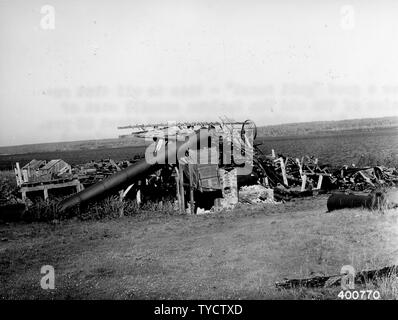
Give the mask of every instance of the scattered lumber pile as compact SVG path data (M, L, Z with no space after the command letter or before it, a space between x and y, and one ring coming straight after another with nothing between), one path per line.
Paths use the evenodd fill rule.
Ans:
M324 165L320 164L317 158L307 156L300 158L294 158L281 155L276 156L273 149L271 155L264 155L256 145L253 160L254 166L253 170L259 178L260 183L274 189L274 195L276 200L282 200L287 201L293 198L307 196L323 192L334 190L346 190L370 192L384 187L388 187L398 185L398 172L397 168L387 168L383 166L365 167L345 166L341 168L333 168L328 165Z
M338 185L339 189L349 189L355 191L370 191L380 187L393 186L398 184L398 172L396 168L387 168L383 166L369 167L363 167L361 168L344 166L344 167L334 172L333 175L336 179L335 184Z
M37 160L33 159L27 164L21 168L17 161L14 171L15 172L16 184L21 195L22 201L26 205L28 200L27 195L28 193L43 192L44 199L48 200L48 191L55 189L63 189L73 187L78 192L83 188L79 180L73 175L71 166L62 159L54 159L47 162L46 160Z
M182 171L178 183L175 177L177 171L168 165L161 166L160 170L145 177L133 188L145 189L148 195L153 197L161 188L162 199L168 194L175 197L175 193L178 188L182 201L186 198L191 199L196 191L205 192L213 192L222 189L222 178L225 174L218 173L218 169L227 172L237 169L237 189L240 195L234 198L232 205L238 202L251 204L278 201L288 201L294 198L306 197L335 190L345 191L349 190L370 192L385 187L398 185L398 168L387 168L382 166L366 167L344 166L340 168L333 168L328 165L323 165L313 156L307 156L299 158L290 157L279 154L277 156L273 149L271 155L266 155L255 145L251 152L253 156L253 166L252 173L245 176L239 173L239 167L235 163L224 165L221 160L217 164L191 164L191 158L199 158L202 163L202 158L208 159L223 159L221 154L214 153L212 148L203 148L200 152L191 150L189 156L180 159L181 165L178 170ZM137 155L133 159L117 162L111 159L90 162L72 167L60 159L48 161L33 160L23 167L16 166L16 171L17 184L24 200L26 192L42 190L46 199L48 189L74 186L78 191L97 183L134 164L142 158ZM186 195L181 194L184 187L188 187L189 191ZM235 146L239 137L233 136ZM366 206L373 202L366 200ZM224 191L222 197L227 198ZM221 201L221 206L225 207Z
M102 159L98 161L91 161L87 163L75 166L72 170L74 174L75 178L79 179L83 185L87 186L98 182L108 177L137 162L141 158L137 155L134 159L126 160L117 162L110 158L106 159Z
M47 162L46 160L39 160L33 159L28 163L21 168L17 161L15 169L16 182L18 187L29 187L44 183L56 180L73 180L71 166L61 159L54 159Z
M280 289L288 289L301 287L310 288L319 288L337 286L341 284L341 280L344 274L339 275L325 276L319 276L303 279L286 279L282 281L275 283L275 286ZM383 268L379 269L356 272L354 282L359 285L363 285L367 283L374 282L383 278L394 276L398 276L398 266L395 265L391 266L387 266Z
M105 178L121 170L117 163L111 159L105 159L98 161L93 161L74 168L74 172L81 182L86 185L93 184L104 179Z
M238 122L225 118L221 122L135 125L124 127L135 129L132 135L143 138L151 138L154 158L159 153L165 158L152 162L137 156L130 160L116 162L111 159L104 159L72 167L61 159L46 160L33 160L20 169L18 163L16 170L17 183L25 203L27 192L42 191L46 200L48 196L48 190L74 187L79 194L61 202L63 210L94 198L100 196L119 192L121 201L128 193L136 195L137 203L146 197L152 201L170 198L177 199L181 213L185 212L189 202L191 214L199 207L208 211L212 206L224 208L233 208L238 202L251 204L278 201L287 201L293 198L309 196L322 192L333 190L374 190L382 186L398 184L398 173L396 168L385 168L381 166L361 168L352 167L334 168L320 164L317 158L307 156L298 158L276 154L273 149L271 155L264 154L255 143L257 129L253 121ZM169 155L169 148L173 150ZM83 190L90 186L90 190Z

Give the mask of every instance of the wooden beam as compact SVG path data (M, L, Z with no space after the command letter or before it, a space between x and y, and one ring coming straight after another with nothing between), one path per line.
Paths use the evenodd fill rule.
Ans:
M189 183L190 201L190 208L191 214L193 214L195 213L194 194L194 189L192 181L193 179L193 173L192 164L188 164L189 174Z
M302 166L302 163L301 163L299 158L296 158L296 161L299 167L300 177L303 173Z
M45 187L43 190L44 194L44 200L48 200L48 188Z
M288 186L288 182L286 174L285 164L282 157L280 158L279 158L281 166L282 175L284 184L287 186Z
M302 175L301 178L302 176L302 181L301 192L305 191L305 189L307 177L306 175Z
M23 186L20 188L20 192L27 192L38 191L42 191L45 189L53 189L60 188L71 187L75 186L75 187L80 184L80 181L78 180L74 180L70 181L61 183L54 184L54 183L40 185L30 186Z
M120 205L119 212L119 216L122 217L124 216L124 191L123 189L119 191L119 197Z
M180 163L179 165L179 180L180 178L179 184L180 188L181 202L181 209L184 214L186 213L185 210L185 201L184 186L183 167Z
M267 175L264 180L265 187L269 188L269 181Z
M323 179L323 175L319 175L317 186L317 188L315 189L320 190L321 188Z
M22 199L23 203L27 204L26 203L26 198L27 200L26 191L22 191Z
M17 185L18 187L22 185L23 182L22 177L21 171L19 163L20 162L16 162L16 169L15 169L17 181Z
M183 213L182 209L181 194L180 183L180 179L179 175L180 175L179 171L177 167L175 167L176 177L175 175L176 185L176 193L178 205L180 215L181 214Z
M140 206L141 202L142 202L141 199L141 191L142 190L138 189L136 195L136 201L138 206Z

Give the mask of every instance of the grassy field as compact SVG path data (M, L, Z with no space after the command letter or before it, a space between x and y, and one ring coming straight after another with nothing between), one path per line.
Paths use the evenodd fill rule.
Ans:
M43 160L58 159L62 159L72 165L83 164L95 160L111 158L116 161L133 159L137 155L144 155L145 151L145 147L141 146L123 146L125 147L111 148L104 148L80 151L80 150L57 151L45 152L39 152L19 154L4 155L0 155L0 170L10 170L14 167L16 162L19 162L21 166L26 164L33 159Z
M329 164L333 166L338 166L355 164L362 165L378 165L382 164L391 167L398 167L398 132L397 128L385 128L369 132L364 132L359 130L350 132L337 132L333 135L327 136L318 136L314 135L310 136L282 137L260 137L255 141L263 144L259 147L268 154L272 148L277 153L293 157L301 157L307 155L313 155L317 157L322 164Z
M346 132L334 132L325 136L319 135L277 137L267 136L260 136L256 139L256 143L261 143L260 148L263 152L270 154L273 148L276 152L287 156L298 157L309 155L318 157L321 163L338 166L361 162L365 156L366 160L372 160L371 165L382 164L389 166L398 166L398 131L396 126L392 128L381 128L370 131L365 131L357 130ZM73 165L86 163L92 160L111 158L116 161L132 159L137 155L143 156L146 148L142 146L128 145L126 141L121 147L115 138L115 145L111 148L109 144L104 145L104 147L96 149L78 150L65 150L39 151L39 148L33 152L17 154L0 154L0 170L10 170L15 166L15 162L19 162L21 167L33 159L38 159L47 160L60 158Z
M274 282L287 278L326 274L338 274L343 265L350 264L358 270L376 268L398 263L398 209L390 210L383 213L360 210L341 210L326 214L326 195L313 198L303 199L283 204L240 207L232 211L215 214L190 216L170 215L162 213L143 213L119 219L83 222L71 220L55 224L34 223L28 224L6 224L0 226L0 298L5 299L17 298L40 299L203 299L229 298L242 299L336 299L340 289L313 289L277 290L274 286ZM55 269L55 290L46 291L40 288L40 269L42 265L52 265ZM374 289L380 290L381 296L386 299L397 298L398 281L394 278L380 281Z

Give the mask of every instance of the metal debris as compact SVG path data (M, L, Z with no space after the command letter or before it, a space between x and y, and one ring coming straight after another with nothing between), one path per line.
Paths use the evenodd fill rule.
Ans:
M375 191L367 195L364 195L340 193L335 193L331 195L328 199L327 203L327 207L329 212L336 210L347 208L363 208L371 210L381 210L386 208L387 202L384 193L381 191Z

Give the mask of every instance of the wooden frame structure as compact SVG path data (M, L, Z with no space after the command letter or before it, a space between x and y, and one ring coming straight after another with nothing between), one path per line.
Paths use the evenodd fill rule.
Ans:
M43 182L39 182L26 184L22 184L19 191L22 195L22 201L26 204L27 193L32 192L39 191L43 191L44 199L47 200L48 198L48 191L52 189L56 189L70 187L75 187L77 192L79 192L85 188L78 179L74 179L67 181L64 180L60 181L56 180Z

